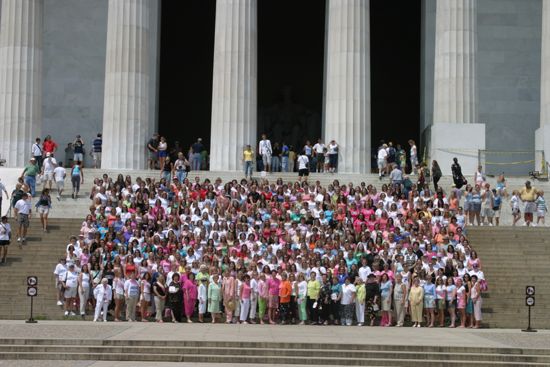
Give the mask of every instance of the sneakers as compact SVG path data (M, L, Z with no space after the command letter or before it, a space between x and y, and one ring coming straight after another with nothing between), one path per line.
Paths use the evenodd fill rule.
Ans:
M58 201L62 200L61 199L60 195L58 195L56 196Z
M69 311L65 311L64 314L64 316L69 316Z
M63 302L61 301L57 301L57 306L62 306L63 304Z
M76 316L76 314L75 313L71 311L70 314L70 316Z
M21 236L20 238L19 236L17 239L17 242L21 242L22 240Z

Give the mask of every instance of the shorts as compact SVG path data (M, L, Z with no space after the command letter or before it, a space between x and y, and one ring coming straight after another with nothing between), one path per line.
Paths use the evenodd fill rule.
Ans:
M74 155L73 159L76 163L76 161L80 161L82 162L84 158L83 155L83 153L74 153Z
M158 155L157 152L149 151L149 159L154 161L157 160Z
M483 209L482 216L487 217L493 217L494 215L494 210L491 208L486 207L486 208Z
M385 167L386 163L386 161L384 160L380 160L380 158L377 162L378 166L379 169L383 169Z
M45 172L43 176L43 181L53 181L54 179L54 173L52 172Z
M59 180L61 181L56 181L56 186L58 190L60 190L64 188L64 180Z
M69 287L65 289L64 296L66 298L75 298L77 294L77 287Z
M513 208L512 210L512 214L515 215L520 215L521 213L520 214L520 209L518 208Z
M262 154L262 160L264 167L271 164L271 154Z
M501 210L500 208L493 208L493 212L495 213L493 213L495 218L500 218Z
M536 210L536 204L533 202L526 202L525 204L524 213L527 214L531 214L535 212Z
M37 212L40 214L47 215L49 212L49 207L47 206L40 206L37 208Z
M100 161L102 156L102 152L94 152L93 151L92 156L95 162L96 161Z
M120 294L116 293L114 295L114 299L117 300L123 300L125 299L124 294Z
M329 162L332 167L335 167L337 164L338 158L338 154L330 154L328 155L329 159Z
M19 213L17 221L17 223L21 225L26 228L29 226L29 218L28 214L25 214Z
M59 280L57 280L56 283L56 289L60 291L64 290L63 289L63 282Z
M9 240L0 240L0 246L7 246L11 243L10 242Z
M435 300L433 295L432 295L429 294L424 296L424 308L431 308L431 309L435 308Z
M162 150L158 152L159 157L160 157L164 158L168 156L168 152L166 150Z
M309 176L309 171L306 167L306 169L300 169L298 172L299 177L308 176Z
M545 216L546 211L544 210L537 210L537 217L544 218Z
M279 297L276 295L269 295L268 298L268 308L278 308L279 304Z
M445 310L446 306L446 300L444 299L437 299L437 309L440 310Z
M470 202L465 202L463 206L464 211L466 212L470 211L472 206Z
M470 203L470 211L476 212L480 213L481 211L481 203Z
M149 302L151 301L151 294L149 293L141 293L140 297L140 301L144 301Z

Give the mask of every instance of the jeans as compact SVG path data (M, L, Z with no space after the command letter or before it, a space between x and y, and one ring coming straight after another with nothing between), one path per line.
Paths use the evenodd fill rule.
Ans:
M281 159L282 172L288 172L288 156L282 156Z
M245 161L244 164L244 173L246 177L250 177L252 176L253 168L253 161Z
M200 153L193 153L192 158L192 169L196 171L200 170L202 158Z
M177 177L179 182L181 183L187 176L187 172L184 170L177 170L176 173L176 177Z
M28 186L29 186L31 192L31 196L34 197L35 195L35 194L36 176L24 176L24 183Z
M271 159L271 171L274 172L279 172L280 170L280 162L279 157L275 156L274 155Z

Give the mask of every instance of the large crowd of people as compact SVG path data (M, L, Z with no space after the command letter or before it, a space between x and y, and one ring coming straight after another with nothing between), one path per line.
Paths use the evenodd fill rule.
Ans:
M175 175L158 179L103 176L94 180L90 197L93 203L78 235L72 238L55 269L59 305L63 306L65 315L85 315L93 307L93 320L135 321L203 322L340 325L480 327L482 292L487 287L481 262L465 234L466 218L461 206L452 206L451 193L431 189L428 184L408 187L399 181L377 187L363 182L356 186L335 181L324 188L320 183L246 180L226 182L184 178L183 182Z

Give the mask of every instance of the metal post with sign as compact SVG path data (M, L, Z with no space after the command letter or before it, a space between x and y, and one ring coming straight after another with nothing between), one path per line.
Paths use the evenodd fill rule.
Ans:
M38 291L37 287L38 285L38 281L37 276L28 276L27 279L27 294L31 299L30 318L25 322L28 323L34 323L38 322L33 318L33 301L34 297L38 295Z
M526 297L525 301L526 305L528 308L528 328L521 331L528 332L536 332L537 330L531 328L531 307L535 307L535 286L526 286Z

